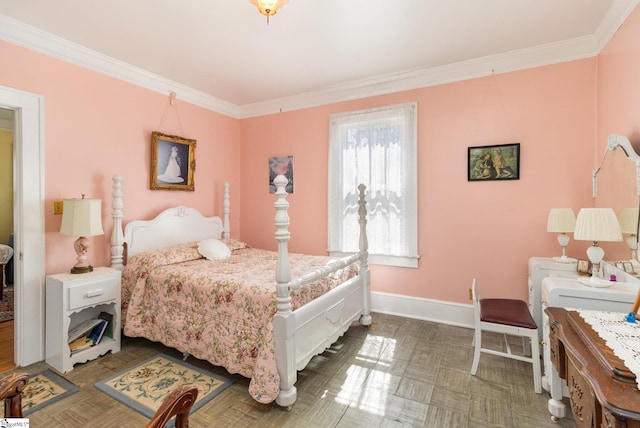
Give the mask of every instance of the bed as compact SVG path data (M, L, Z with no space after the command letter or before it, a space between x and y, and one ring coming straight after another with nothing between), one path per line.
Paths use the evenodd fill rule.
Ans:
M289 409L296 400L297 371L303 370L313 356L321 353L339 338L357 320L364 326L370 325L370 278L367 247L365 185L358 186L359 252L341 259L288 253L289 219L285 176L275 178L275 236L278 251L254 250L244 243L230 238L229 218L230 206L229 184L224 185L223 217L205 217L195 209L181 206L167 209L151 220L133 220L122 229L123 207L122 176L114 176L112 214L114 226L111 238L111 266L122 271L122 322L125 335L160 342L181 352L226 368L231 373L238 373L250 379L249 392L256 401L267 403L274 402ZM229 253L218 260L209 260L200 254L204 244L224 242ZM247 262L256 269L249 270Z

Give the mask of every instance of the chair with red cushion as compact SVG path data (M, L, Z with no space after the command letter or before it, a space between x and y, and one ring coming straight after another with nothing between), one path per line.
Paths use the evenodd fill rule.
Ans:
M534 387L535 393L541 393L541 378L540 355L538 343L538 328L529 310L527 303L521 300L496 298L481 299L477 289L476 279L474 278L472 286L472 294L474 309L475 328L474 343L475 348L471 374L475 376L477 371L481 352L532 363L533 369ZM488 332L503 333L506 345L506 352L482 347L482 332ZM513 354L506 335L519 336L530 341L531 356ZM528 349L528 345L522 348Z

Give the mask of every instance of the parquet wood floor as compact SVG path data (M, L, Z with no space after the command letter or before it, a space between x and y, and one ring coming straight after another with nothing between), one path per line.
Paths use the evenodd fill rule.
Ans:
M14 320L0 322L0 373L13 369L15 367L14 360Z
M472 330L388 315L373 314L373 325L367 328L354 324L342 338L323 354L316 356L298 377L298 400L289 412L274 404L264 405L256 402L247 394L248 380L191 357L188 362L232 378L236 383L190 416L190 428L209 427L300 427L304 428L355 427L515 427L519 428L562 427L576 427L570 416L555 424L550 419L547 409L548 393L534 394L531 367L526 363L483 354L476 378L469 374L473 357ZM144 427L148 419L105 395L93 387L93 383L162 351L180 359L180 354L159 344L140 339L124 338L121 352L104 356L92 362L76 365L73 371L62 376L81 388L79 392L30 415L30 428L47 427ZM19 370L34 373L47 366L42 362ZM521 342L517 340L511 346L515 350Z

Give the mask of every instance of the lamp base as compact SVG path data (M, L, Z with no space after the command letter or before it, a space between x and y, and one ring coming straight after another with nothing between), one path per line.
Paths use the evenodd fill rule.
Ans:
M578 278L578 281L583 284L591 287L598 288L606 288L611 286L613 282L606 280L605 280L591 276L587 278L585 277Z
M72 267L71 272L73 274L79 274L91 272L93 271L93 267L87 262L87 254L89 247L89 240L85 237L79 237L74 243L74 248L76 252L77 256L77 263Z
M575 258L571 258L566 256L562 256L558 257L553 257L553 259L555 262L564 263L573 263L577 261Z
M85 266L83 266L79 267L75 266L71 269L70 273L75 274L79 274L88 273L93 271L93 266L89 265Z

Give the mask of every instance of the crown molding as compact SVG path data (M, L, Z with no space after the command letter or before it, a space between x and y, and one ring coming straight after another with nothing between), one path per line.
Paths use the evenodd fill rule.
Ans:
M240 118L238 106L219 99L187 86L87 48L16 20L0 13L0 39L62 60L133 84L153 91L169 95L172 91L177 94L176 98L231 117Z
M316 91L255 103L238 106L158 75L105 55L0 14L0 38L12 43L163 94L177 93L180 100L238 119L260 116L398 92L487 76L496 73L503 73L596 56L638 4L640 0L614 1L596 32L592 35L573 39L431 68L384 75L333 86Z
M426 69L375 77L304 94L240 106L240 111L243 118L294 110L322 105L432 86L488 76L497 73L503 73L596 56L599 52L597 40L593 37L584 37L480 58Z
M626 1L614 1L612 5L593 35L598 42L599 46L598 53L602 50L631 13L640 3L640 0L628 0Z

